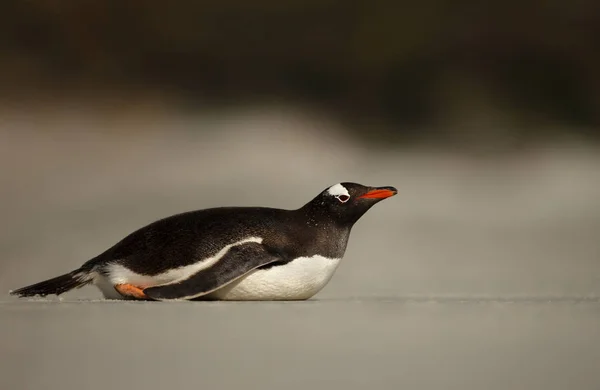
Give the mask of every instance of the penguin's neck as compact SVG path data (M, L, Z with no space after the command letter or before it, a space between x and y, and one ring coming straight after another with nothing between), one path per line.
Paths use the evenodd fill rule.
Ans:
M305 245L308 247L314 247L313 252L320 252L328 257L341 259L344 255L353 224L347 224L341 223L325 213L320 209L316 209L306 206L295 211L299 215L299 219L304 227L308 227L307 234L304 238L306 240Z
M329 215L326 209L324 209L322 205L315 201L308 203L301 208L296 210L295 211L308 226L316 227L320 226L322 230L326 228L351 228L351 224L345 224L340 221L338 221L334 215Z

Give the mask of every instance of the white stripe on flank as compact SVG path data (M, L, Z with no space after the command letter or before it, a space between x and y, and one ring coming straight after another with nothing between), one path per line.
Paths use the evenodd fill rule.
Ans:
M196 298L200 296L205 296L213 299L226 300L306 300L318 293L331 279L341 260L337 258L328 258L318 255L308 257L299 257L288 263L262 270L255 269L211 290L175 299L163 299L167 300L187 300Z
M201 270L208 268L217 263L232 247L249 243L262 243L263 239L259 237L250 237L225 246L213 256L199 261L195 263L166 271L166 272L152 276L139 274L119 264L111 264L107 266L108 278L113 285L118 284L132 284L141 287L148 287L179 282L187 279Z

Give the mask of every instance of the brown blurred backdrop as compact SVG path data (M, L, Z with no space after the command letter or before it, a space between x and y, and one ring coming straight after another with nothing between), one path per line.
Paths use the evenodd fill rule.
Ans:
M0 14L0 83L5 104L62 99L91 99L122 108L128 102L146 100L153 96L153 104L176 104L177 108L220 107L236 103L300 104L333 115L349 133L367 143L422 142L452 147L518 148L540 140L573 139L595 140L600 119L600 4L594 0L562 1L461 1L429 0L420 2L303 0L282 2L269 0L185 1L170 2L125 0L117 1L6 1Z
M197 1L163 2L121 1L5 1L0 18L0 135L0 174L2 223L0 227L0 287L8 289L78 266L138 227L169 214L199 208L232 204L297 208L327 186L344 180L399 187L400 195L363 219L349 248L349 259L325 293L343 296L351 294L588 294L599 290L600 158L596 147L600 97L600 6L594 1L461 2L437 0L418 2L265 1Z

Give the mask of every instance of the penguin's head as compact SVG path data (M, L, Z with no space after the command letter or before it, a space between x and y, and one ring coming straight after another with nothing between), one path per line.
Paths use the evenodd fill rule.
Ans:
M315 198L309 204L311 209L315 212L323 214L340 223L347 224L353 224L374 205L382 200L397 194L396 188L388 186L382 187L371 187L362 185L357 183L343 182L334 185L324 190Z

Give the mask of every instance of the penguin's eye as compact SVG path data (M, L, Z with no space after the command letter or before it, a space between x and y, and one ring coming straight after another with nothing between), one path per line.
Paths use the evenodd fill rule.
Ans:
M340 202L344 203L348 201L351 198L347 195L341 195L337 196L337 198Z

